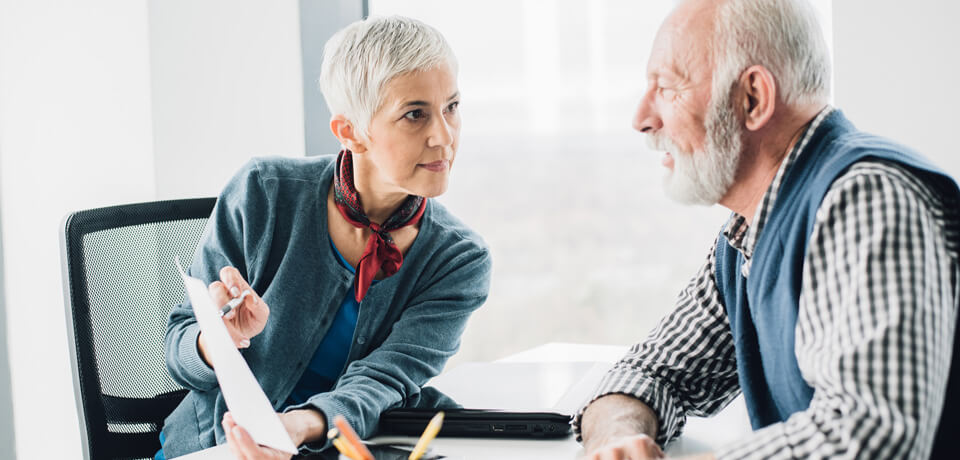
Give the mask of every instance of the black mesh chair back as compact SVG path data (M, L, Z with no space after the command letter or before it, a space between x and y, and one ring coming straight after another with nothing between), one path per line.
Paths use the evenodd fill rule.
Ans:
M64 291L75 391L86 460L151 458L160 447L158 437L163 421L186 394L186 390L172 381L166 369L163 350L163 341L168 313L185 296L173 258L178 255L184 266L189 266L202 231L215 203L215 198L151 202L80 211L65 217L61 238Z

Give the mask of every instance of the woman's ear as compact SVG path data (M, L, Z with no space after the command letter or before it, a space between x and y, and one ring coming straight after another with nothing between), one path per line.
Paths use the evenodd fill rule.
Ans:
M357 135L353 125L344 115L336 115L331 118L330 125L331 132L335 135L342 145L354 153L360 154L366 152L366 142Z
M772 74L764 66L754 65L745 70L741 75L739 83L742 91L742 105L744 116L744 126L751 131L757 131L766 125L773 116L776 107L777 91L776 82Z

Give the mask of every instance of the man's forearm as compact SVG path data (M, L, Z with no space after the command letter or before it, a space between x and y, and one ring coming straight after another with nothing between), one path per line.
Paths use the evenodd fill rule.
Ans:
M582 434L585 450L589 452L597 446L617 437L644 434L655 439L658 432L658 423L657 416L649 406L634 397L621 394L611 394L602 397L591 403L584 411L581 424Z

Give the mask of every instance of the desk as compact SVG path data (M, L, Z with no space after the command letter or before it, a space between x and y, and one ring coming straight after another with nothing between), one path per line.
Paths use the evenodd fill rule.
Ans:
M504 440L481 438L437 438L431 445L439 452L452 459L509 459L538 460L575 459L584 455L580 445L572 436L564 439L552 440ZM669 456L679 456L707 452L750 433L750 426L743 398L739 397L719 414L711 418L688 417L683 437L667 445L666 451ZM538 363L549 362L607 362L611 365L626 353L628 347L618 346L571 344L566 343L550 343L503 358L497 362L519 363L528 362ZM189 458L208 460L233 459L225 446L218 446ZM381 436L370 440L378 445L391 443L414 444L417 440L411 437ZM336 453L331 450L308 458L312 460L337 459Z
M437 438L432 445L441 453L451 458L464 459L491 459L495 458L536 460L575 459L583 455L580 444L572 437L558 440L496 440L477 438ZM717 416L710 418L689 417L683 436L666 447L667 455L678 456L706 452L745 435L750 432L750 426L742 396L738 398ZM500 359L499 362L558 362L599 361L613 363L625 354L628 347L617 346L550 343ZM391 436L373 438L374 443L398 442L414 443L417 439Z

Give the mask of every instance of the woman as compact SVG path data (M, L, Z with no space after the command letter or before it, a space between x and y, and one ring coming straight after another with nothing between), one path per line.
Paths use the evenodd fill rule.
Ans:
M296 444L311 450L325 447L328 422L342 413L363 438L373 433L381 411L417 400L421 385L438 373L457 347L469 315L484 302L488 293L491 261L483 240L432 199L445 191L458 145L460 126L456 60L444 39L433 27L400 16L359 21L338 32L326 45L320 82L333 117L329 126L344 148L336 157L254 159L228 183L219 198L190 268L191 275L210 281L209 293L220 306L249 288L253 293L223 318L229 331ZM232 422L204 351L205 345L188 302L171 311L165 342L168 368L175 381L192 390L164 423L162 453L171 458L228 441L237 458L286 458L290 456L252 443L246 432Z

